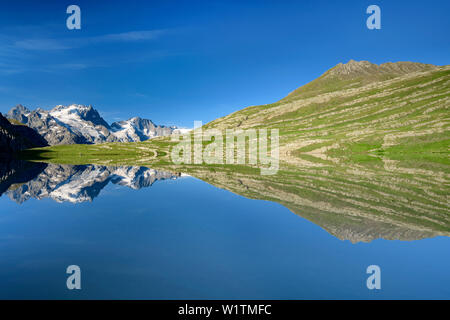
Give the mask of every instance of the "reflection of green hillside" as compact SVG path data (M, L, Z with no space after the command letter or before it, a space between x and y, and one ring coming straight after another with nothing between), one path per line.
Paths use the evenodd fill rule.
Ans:
M244 172L230 168L217 168L164 166L164 170L178 170L186 172L211 184L249 198L267 200L280 203L299 215L319 225L339 238L355 241L368 241L376 238L412 240L439 235L450 236L450 218L448 202L448 187L445 183L448 178L448 169L445 165L431 164L424 162L405 162L394 160L375 159L361 164L350 164L346 166L325 166L296 169L286 168L274 176L261 176L257 170Z
M376 238L412 240L440 235L450 236L450 219L448 197L448 165L421 161L405 161L374 158L372 161L365 160L359 164L353 163L346 165L328 165L298 168L286 166L275 175L271 176L260 175L257 169L241 166L177 166L161 162L151 165L155 169L187 173L215 186L249 198L278 202L299 215L317 224L339 238L355 241L369 241Z
M275 201L319 225L340 238L358 241L382 237L388 239L417 239L439 235L450 236L449 186L449 146L450 68L410 63L375 65L368 63L351 62L331 69L319 78L276 103L249 107L206 124L204 128L230 129L235 128L278 128L280 132L280 171L274 176L261 176L256 168L245 166L173 166L169 158L171 142L167 137L140 143L121 144L117 143L87 146L73 145L39 149L27 152L24 156L49 162L141 165L191 174L209 183L247 197Z

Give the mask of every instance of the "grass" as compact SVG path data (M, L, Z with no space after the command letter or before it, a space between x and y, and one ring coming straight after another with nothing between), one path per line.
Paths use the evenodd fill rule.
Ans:
M16 121L18 120L8 118L7 120L12 124L15 125L19 125L23 126L24 124L19 121Z

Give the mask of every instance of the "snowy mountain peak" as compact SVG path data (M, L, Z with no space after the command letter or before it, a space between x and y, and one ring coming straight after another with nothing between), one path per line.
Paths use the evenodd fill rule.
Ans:
M152 121L147 119L143 119L139 117L134 117L127 120L116 122L114 122L111 126L114 135L121 141L131 140L134 141L142 141L158 136L170 135L173 131L173 128L163 126L159 126L155 125Z
M49 145L83 143L124 142L128 142L143 141L157 136L170 135L175 128L155 125L151 120L134 117L124 121L115 122L110 125L102 118L98 111L90 105L88 106L76 104L72 104L67 106L59 105L48 111L39 108L33 111L19 105L11 109L8 113L8 117L16 120L27 125L35 130L42 135Z
M65 106L59 105L52 109L50 112L51 115L63 121L66 120L73 121L71 120L80 121L88 121L92 122L95 126L99 125L109 129L109 125L92 106L88 106L72 104L73 105Z

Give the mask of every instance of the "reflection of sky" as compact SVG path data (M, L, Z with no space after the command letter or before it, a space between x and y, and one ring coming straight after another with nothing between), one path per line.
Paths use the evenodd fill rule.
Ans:
M39 201L32 199L19 206L4 196L0 198L0 298L265 298L276 299L329 298L450 298L450 274L450 239L442 237L409 242L376 240L368 244L355 244L337 239L319 227L297 216L279 204L247 199L209 185L193 178L158 182L150 188L135 190L108 185L99 197L93 201L79 204L59 203L46 199ZM370 291L365 286L367 265L379 264L382 272L382 290L378 292ZM82 291L70 291L66 289L66 267L71 264L80 265L82 274Z

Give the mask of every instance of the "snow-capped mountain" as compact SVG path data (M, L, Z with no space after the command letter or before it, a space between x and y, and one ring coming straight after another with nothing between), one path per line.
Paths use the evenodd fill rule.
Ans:
M135 117L125 121L115 122L110 126L92 106L73 105L65 106L59 105L49 111L38 108L32 111L21 105L16 106L8 112L7 117L18 121L34 129L47 141L49 145L82 143L80 144L85 144L109 142L128 142L143 141L158 136L170 135L177 128L156 125L150 120Z
M154 124L151 120L145 119L138 117L134 117L130 119L118 122L115 122L111 125L111 129L114 136L116 136L119 141L142 141L158 136L164 136L172 134L175 128L171 127L158 126Z

